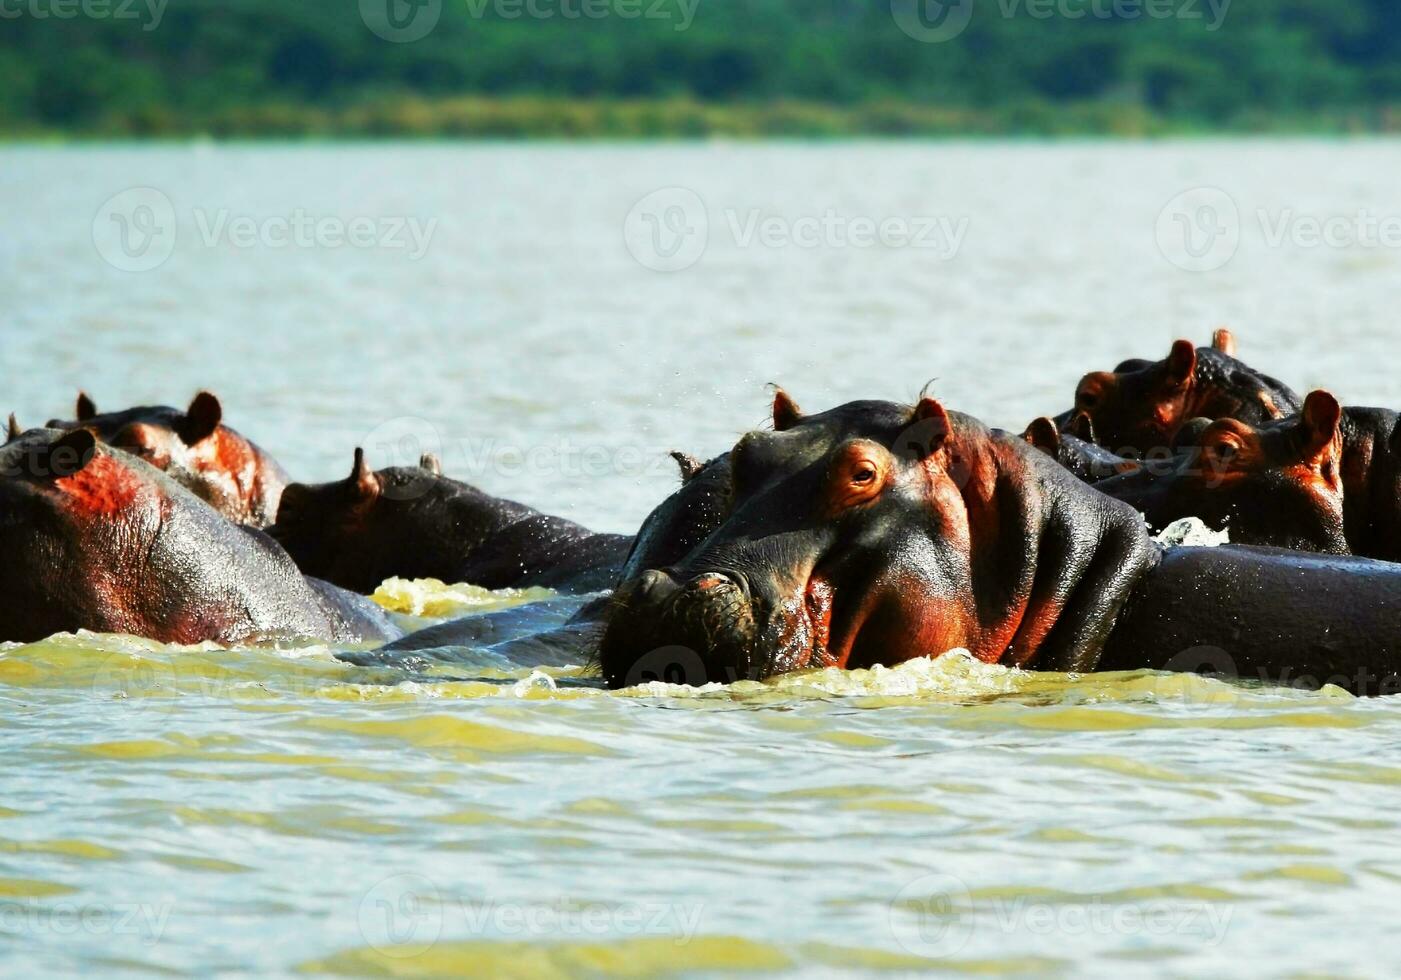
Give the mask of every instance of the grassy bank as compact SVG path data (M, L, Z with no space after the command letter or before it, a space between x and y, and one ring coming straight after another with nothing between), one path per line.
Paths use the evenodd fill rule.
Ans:
M1283 117L1277 114L1242 114L1226 122L1158 115L1134 104L1098 102L1071 105L1033 102L987 110L886 101L844 106L802 101L708 103L687 99L637 100L589 100L542 97L465 97L434 99L414 97L387 98L333 108L297 103L268 103L239 106L197 115L158 109L106 115L89 125L57 131L20 125L0 127L0 134L10 138L176 138L207 135L216 138L345 138L622 139L771 138L1071 136L1147 137L1186 134L1332 134L1401 132L1401 107L1351 110Z

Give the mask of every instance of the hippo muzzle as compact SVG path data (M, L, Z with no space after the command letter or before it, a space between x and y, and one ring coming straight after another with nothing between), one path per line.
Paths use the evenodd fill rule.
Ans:
M606 681L615 688L656 680L693 685L761 676L754 662L761 630L756 610L742 575L706 571L681 583L670 571L650 570L619 587L600 648L599 659Z
M608 684L617 687L657 680L694 685L760 679L780 673L830 663L827 647L831 630L832 589L817 577L791 597L751 585L751 579L738 571L707 571L687 576L674 570L651 570L624 584L618 591L599 652L599 662Z

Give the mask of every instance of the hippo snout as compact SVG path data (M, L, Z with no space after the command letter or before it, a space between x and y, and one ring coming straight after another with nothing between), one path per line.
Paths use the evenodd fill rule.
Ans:
M650 570L623 584L617 592L599 651L599 664L611 687L625 687L651 680L697 685L713 682L726 682L758 675L751 662L759 632L754 609L742 575L712 570L693 575L682 582L670 571Z

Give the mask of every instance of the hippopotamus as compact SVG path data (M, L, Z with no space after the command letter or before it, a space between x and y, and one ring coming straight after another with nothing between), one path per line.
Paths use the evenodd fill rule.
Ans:
M1226 528L1234 542L1401 561L1401 415L1385 409L1341 406L1333 395L1321 389L1309 392L1300 412L1284 419L1255 426L1235 420L1199 421L1179 433L1177 463L1165 472L1148 470L1099 482L1098 489L1127 501L1143 512L1152 526L1161 527L1180 517L1195 516L1212 526Z
M1189 340L1177 340L1164 360L1151 362L1135 359L1121 363L1113 372L1093 372L1084 376L1077 386L1074 408L1056 418L1061 430L1095 442L1122 456L1139 455L1170 446L1179 428L1193 418L1232 418L1256 425L1295 413L1302 405L1296 393L1283 383L1244 364L1232 355L1236 345L1229 332L1218 331L1212 347L1196 349Z
M731 501L723 523L678 563L643 572L618 587L596 658L605 681L614 688L652 679L695 684L766 676L805 668L885 666L962 647L984 662L1072 672L1147 668L1223 671L1288 684L1336 683L1366 694L1395 690L1401 654L1401 564L1241 546L1167 548L1151 539L1133 507L1097 491L1023 440L924 398L914 407L879 401L854 402L744 435L730 453Z
M103 442L141 458L169 474L235 523L261 528L273 522L282 491L289 476L269 454L223 422L222 405L215 395L201 390L184 412L168 406L144 406L113 413L100 413L85 392L78 395L75 420L50 420L48 428L88 428Z
M556 601L555 609L517 608L498 613L467 616L420 630L377 651L377 656L345 658L358 664L398 662L413 665L409 652L469 646L479 651L484 648L521 662L579 663L596 642L610 603L601 597L569 607L567 620L556 627L538 629L541 616L565 607ZM649 514L637 532L618 579L628 580L652 567L664 567L681 559L722 523L729 500L728 453L704 464L683 452L671 453L680 468L682 485Z
M303 576L286 553L261 531L233 524L163 472L129 454L97 442L91 430L34 429L0 447L0 607L0 641L33 642L56 633L80 630L131 634L171 643L217 642L226 644L309 637L347 643L379 643L402 634L376 605L359 596Z
M351 474L343 480L317 485L292 483L284 491L276 522L268 532L283 545L304 572L363 593L371 592L389 577L434 578L492 588L539 586L570 592L593 592L612 586L634 540L628 535L597 533L575 523L484 492L471 485L443 476L435 458L426 458L417 466L371 470L362 449L356 449Z
M1040 417L1032 422L1022 434L1025 440L1058 462L1086 483L1093 484L1126 473L1137 471L1142 464L1138 461L1122 457L1086 439L1059 430L1051 417Z

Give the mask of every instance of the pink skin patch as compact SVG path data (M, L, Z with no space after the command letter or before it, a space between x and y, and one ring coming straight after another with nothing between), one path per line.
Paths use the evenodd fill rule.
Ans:
M146 485L136 474L106 454L99 453L79 473L55 480L52 486L68 497L70 508L81 513L107 517L118 514L134 505L141 496Z
M216 493L231 501L237 501L244 514L251 510L257 483L258 459L251 446L244 440L221 426L210 436L190 449L191 463Z

